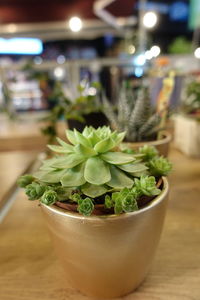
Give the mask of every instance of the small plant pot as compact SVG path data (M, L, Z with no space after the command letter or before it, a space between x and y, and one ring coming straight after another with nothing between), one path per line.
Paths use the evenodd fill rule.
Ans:
M174 119L174 146L179 150L185 154L189 156L199 158L200 156L200 120L197 119L193 117L189 117L182 115L176 115Z
M163 178L163 186L161 194L143 208L135 212L118 215L96 216L85 217L73 212L69 212L61 208L53 206L40 205L53 239L56 250L66 273L66 277L71 286L91 297L108 298L120 297L134 291L143 281L151 265L160 237L166 212L168 189L168 183L166 178Z
M79 121L71 119L70 118L67 122L69 129L73 130L75 127L78 131L82 132L86 125L87 126L92 126L95 128L97 128L101 126L107 125L107 120L104 114L100 112L96 112L92 113L89 114L85 115L84 114L85 122L86 123L83 123Z
M137 149L145 145L154 146L155 146L158 151L160 155L162 155L166 157L168 156L170 143L172 139L172 137L170 133L166 131L164 131L163 134L163 138L162 138L158 140L142 142L124 142L122 143L123 147L122 149L125 148Z

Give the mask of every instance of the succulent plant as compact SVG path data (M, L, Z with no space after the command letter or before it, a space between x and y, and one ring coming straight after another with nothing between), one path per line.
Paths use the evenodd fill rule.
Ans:
M34 179L35 178L31 175L24 175L20 177L17 182L19 186L23 188L27 186L27 185L32 183Z
M196 117L200 117L200 80L196 78L192 77L188 78L187 78L185 82L185 86L183 90L182 103L182 108L181 106L182 111L186 113L187 114L192 114L198 116Z
M49 145L50 149L58 154L49 159L43 161L42 165L39 170L33 175L22 176L18 182L20 186L25 188L26 193L30 200L39 199L43 204L50 205L60 202L67 202L76 205L78 212L87 216L93 212L96 204L103 204L104 208L110 212L118 213L134 211L138 209L137 201L142 195L151 196L159 195L160 191L157 187L155 178L153 174L161 176L169 172L171 165L166 158L159 158L155 149L151 147L145 146L135 153L125 153L120 151L119 145L123 139L125 134L124 132L118 133L112 130L106 126L96 129L92 127L86 127L81 134L75 129L66 131L66 135L69 143L57 138L59 145Z
M157 133L160 130L159 125L161 119L159 113L153 113L151 106L150 99L147 92L147 88L143 87L140 87L139 91L134 93L132 89L125 84L123 84L119 93L119 97L117 101L117 107L111 104L104 95L103 100L104 108L104 112L109 121L110 121L111 127L115 129L120 132L125 130L126 134L125 139L130 142L143 141L154 140Z
M134 173L143 171L147 169L145 165L137 162L138 155L126 154L119 151L113 151L119 144L123 140L125 133L111 132L110 127L103 127L96 130L91 127L85 127L84 131L81 133L74 129L74 131L68 130L66 131L66 135L71 144L68 144L61 140L57 139L61 146L49 145L48 147L53 151L62 154L44 162L43 165L35 175L36 178L45 183L60 183L62 186L70 188L74 186L78 186L84 194L90 197L96 197L101 195L111 189L116 188L131 187L133 184L133 180L131 177Z
M56 81L54 84L54 88L49 96L49 100L51 101L56 99L56 103L49 113L49 115L43 120L48 121L48 125L42 128L41 130L43 134L49 137L49 142L53 142L57 134L56 127L56 122L61 119L71 120L75 120L82 123L86 123L86 116L91 113L98 112L102 111L102 106L100 101L99 94L101 87L100 83L96 82L89 83L87 80L83 80L77 87L72 86L64 87L60 81ZM93 93L96 91L96 94L90 94L91 88Z
M161 156L162 157L155 157L149 160L147 164L150 171L153 176L159 176L164 175L164 176L168 175L172 168L172 164L170 163L169 162L166 158Z

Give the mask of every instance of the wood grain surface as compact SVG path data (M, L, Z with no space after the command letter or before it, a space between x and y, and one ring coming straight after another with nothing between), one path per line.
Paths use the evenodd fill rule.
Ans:
M33 120L30 113L29 121L28 123L27 119L24 121L18 121L12 122L6 119L2 120L0 115L0 124L1 122L0 131L0 151L15 151L34 150L45 151L48 138L41 133L41 128L47 127L47 123L39 121ZM59 137L64 138L65 136L65 130L67 126L66 122L62 121L58 121L56 126L58 135Z
M33 151L25 152L13 151L11 152L0 152L0 209L5 203L9 195L15 187L16 180L19 176L25 172L30 165L35 159L37 155L37 152Z
M164 229L158 250L150 272L143 284L133 293L123 298L127 300L200 300L200 160L196 160L187 158L178 152L174 150L171 153L171 159L174 164L174 170L170 178L170 184L171 188L169 206ZM36 202L27 201L23 193L24 192L20 192L15 202L0 228L0 300L7 300L85 300L89 299L70 287L64 278L62 267L55 256L48 233L45 227L40 210Z

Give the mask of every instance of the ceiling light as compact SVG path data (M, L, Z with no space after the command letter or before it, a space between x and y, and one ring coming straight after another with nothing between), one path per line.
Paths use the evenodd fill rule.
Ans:
M160 54L161 50L159 46L152 46L150 50L151 53L153 57L156 57Z
M95 96L97 93L97 92L96 88L92 87L91 86L88 90L88 94L91 96Z
M72 17L69 21L69 28L72 30L70 31L76 32L80 31L82 28L82 20L78 17L74 16L76 17Z
M157 21L157 19L158 19L156 14L153 12L148 12L144 14L143 18L143 22L144 26L148 28L152 28L156 25Z
M200 59L200 47L198 48L194 51L194 56L199 59Z
M54 70L54 76L58 79L63 79L65 75L65 70L64 69L60 67L56 67Z
M128 49L129 54L134 54L135 52L135 46L134 45L130 45L129 44Z
M57 63L60 64L64 64L66 60L64 55L59 55L57 58Z
M144 54L141 54L137 55L134 59L134 65L139 66L143 66L145 64L146 60L145 55Z
M151 51L149 50L147 50L144 55L146 56L144 57L148 60L151 60L153 56Z

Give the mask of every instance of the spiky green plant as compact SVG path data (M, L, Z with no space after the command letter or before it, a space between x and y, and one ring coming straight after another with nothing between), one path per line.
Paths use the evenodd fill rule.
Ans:
M141 141L154 140L159 130L160 118L159 114L153 113L150 101L146 87L140 87L137 92L133 92L133 90L125 84L123 84L120 90L118 99L117 100L117 107L111 104L104 95L103 100L104 108L104 112L109 121L110 121L111 127L115 129L120 132L126 131L126 135L125 137L126 141L133 142Z
M78 212L88 216L94 209L96 203L103 203L106 209L111 209L117 214L124 212L129 212L138 209L137 203L137 199L143 195L153 196L157 195L161 192L156 186L156 181L149 170L148 163L152 165L153 158L157 157L157 152L150 148L146 147L140 150L140 152L131 154L121 152L118 147L125 135L125 133L112 132L109 127L104 126L95 130L93 127L86 127L81 134L75 129L66 131L66 135L69 142L65 142L57 137L58 145L48 145L50 149L58 154L50 159L44 160L42 165L39 170L32 176L30 175L22 176L18 182L21 187L25 188L26 193L30 200L38 199L43 203L50 206L58 201L76 203ZM159 170L159 176L162 176L162 165L165 172L168 161L160 162L157 167Z

